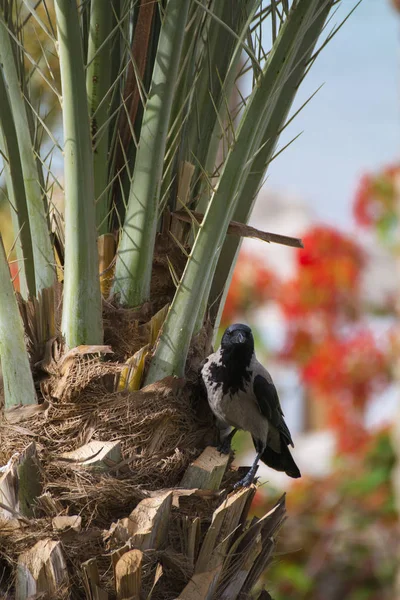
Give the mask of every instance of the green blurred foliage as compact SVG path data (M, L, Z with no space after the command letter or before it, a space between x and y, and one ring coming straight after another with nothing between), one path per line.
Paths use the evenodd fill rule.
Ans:
M373 437L364 451L360 454L338 459L334 471L327 477L319 480L306 477L293 485L287 498L289 518L280 534L275 563L268 572L266 582L275 600L390 600L394 598L393 584L398 562L399 542L399 528L391 481L391 474L395 459L388 430L383 430ZM273 492L262 487L260 502L270 503Z

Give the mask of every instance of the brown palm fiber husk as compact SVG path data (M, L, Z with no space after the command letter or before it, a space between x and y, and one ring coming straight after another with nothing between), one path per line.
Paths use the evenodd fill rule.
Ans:
M59 598L84 598L81 563L91 558L97 558L102 586L114 597L110 549L102 534L117 520L127 516L148 493L178 485L185 470L207 445L217 443L217 433L207 403L198 386L197 376L199 364L210 349L210 327L206 327L194 340L190 351L186 379L168 378L137 391L114 391L125 356L146 344L146 322L156 310L151 304L137 311L124 310L108 303L104 310L104 321L110 327L124 319L125 326L118 325L118 343L126 349L120 354L67 354L60 339L54 341L51 355L34 370L40 374L39 398L45 410L18 422L7 422L2 415L0 422L0 464L5 464L14 453L22 452L31 442L35 442L40 465L43 493L50 493L60 508L59 514L71 515L78 514L82 516L82 532L63 534L53 531L51 523L54 514L46 514L42 507L37 507L33 518L27 522L0 523L0 597L14 598L13 592L6 592L14 580L18 556L41 539L49 538L61 540L70 576L69 588L60 591ZM174 598L190 576L190 568L183 553L175 550L182 515L178 508L173 508L169 534L171 543L163 551L146 553L143 577L143 588L150 590L158 563L163 565L163 593L165 598ZM122 461L105 472L88 469L64 460L61 455L94 440L106 442L117 440L121 442ZM185 519L192 509L193 517L201 513L208 524L217 502L201 498L185 503ZM153 598L159 597L155 588ZM105 343L111 342L105 335Z

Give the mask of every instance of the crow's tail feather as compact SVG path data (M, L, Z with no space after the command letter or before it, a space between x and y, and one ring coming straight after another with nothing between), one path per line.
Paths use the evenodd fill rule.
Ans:
M298 478L302 476L291 454L289 449L286 444L282 440L281 446L282 450L280 454L276 452L267 446L260 459L268 466L278 471L284 471L289 476L293 478Z

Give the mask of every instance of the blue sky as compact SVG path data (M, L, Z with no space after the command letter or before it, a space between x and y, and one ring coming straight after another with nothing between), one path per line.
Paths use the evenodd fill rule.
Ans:
M343 27L318 58L299 92L294 110L302 104L320 85L324 86L282 136L280 143L281 147L298 133L305 132L270 165L267 189L293 194L310 206L319 219L348 229L352 228L351 201L360 174L397 160L400 153L400 129L399 108L400 70L399 66L400 18L391 7L390 0L363 0L361 4ZM333 22L339 23L354 5L353 0L343 0Z

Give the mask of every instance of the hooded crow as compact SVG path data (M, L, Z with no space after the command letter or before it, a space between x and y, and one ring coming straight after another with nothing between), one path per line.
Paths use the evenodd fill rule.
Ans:
M207 358L201 370L201 376L205 386L210 407L217 419L221 432L221 452L229 452L232 436L240 429L251 433L257 454L250 471L236 486L249 486L253 481L260 458L268 466L279 471L285 471L290 477L297 478L302 476L287 446L294 446L289 430L285 422L278 395L270 374L257 360L254 350L254 341L251 329L245 324L233 324L224 332L219 349ZM229 433L231 427L235 428Z

